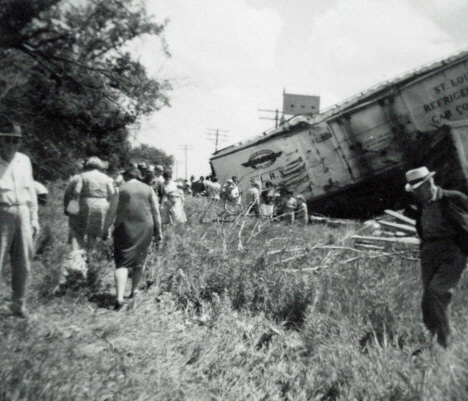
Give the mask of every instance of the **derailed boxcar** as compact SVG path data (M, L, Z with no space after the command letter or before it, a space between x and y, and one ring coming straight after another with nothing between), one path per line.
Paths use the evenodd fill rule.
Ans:
M468 120L448 123L440 128L435 132L429 132L424 135L422 134L418 140L419 144L418 148L418 152L415 156L415 164L421 165L425 165L432 171L436 172L435 180L437 184L447 189L456 189L468 194Z
M402 207L408 199L402 190L404 183L404 171L420 163L421 137L428 138L447 122L468 119L468 51L454 56L373 88L313 117L297 116L277 128L251 140L225 148L213 154L210 160L213 170L222 182L234 175L240 177L240 187L244 190L250 187L250 179L259 179L263 182L269 181L278 186L286 186L305 197L311 211L337 216L366 217L389 207Z

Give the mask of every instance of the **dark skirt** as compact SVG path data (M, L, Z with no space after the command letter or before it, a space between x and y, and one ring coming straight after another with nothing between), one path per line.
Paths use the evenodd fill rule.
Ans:
M152 239L154 227L153 222L135 222L123 221L114 230L114 257L117 268L125 267L126 268L140 268L144 266Z

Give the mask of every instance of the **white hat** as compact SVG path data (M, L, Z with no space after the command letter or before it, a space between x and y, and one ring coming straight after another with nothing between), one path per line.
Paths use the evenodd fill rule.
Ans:
M86 168L97 169L105 169L108 167L108 163L107 166L105 164L100 158L96 156L92 156L85 161L85 166Z
M435 172L430 172L427 167L424 166L419 168L407 171L406 176L407 183L404 189L408 192L411 192L420 186L425 182L435 175Z

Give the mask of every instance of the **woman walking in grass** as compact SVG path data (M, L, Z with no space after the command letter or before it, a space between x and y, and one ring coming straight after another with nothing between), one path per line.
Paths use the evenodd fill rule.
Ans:
M187 218L184 209L184 197L183 192L172 179L172 172L164 172L163 176L165 181L164 184L164 192L162 204L163 223L173 225L177 223L183 224L187 222Z
M79 211L74 220L73 228L75 236L80 248L85 248L89 251L95 247L96 239L102 237L104 223L109 206L109 200L115 191L112 179L102 172L105 167L104 163L97 157L91 157L86 162L84 168L85 171L78 176L73 191L73 199L79 201Z
M121 185L111 201L104 228L106 234L110 226L114 223L114 257L116 266L115 277L117 299L116 300L116 309L120 309L124 302L124 295L128 274L128 269L132 269L132 278L131 297L135 296L141 278L153 235L158 243L162 239L161 222L158 199L152 188L140 181L141 173L137 168L133 167L126 170L123 175L125 183Z

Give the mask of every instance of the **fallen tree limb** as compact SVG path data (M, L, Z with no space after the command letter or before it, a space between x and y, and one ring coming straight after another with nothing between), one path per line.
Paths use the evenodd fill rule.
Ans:
M369 253L351 248L353 250L357 252L361 252L367 254L369 259L376 259L382 257L396 256L406 260L419 262L421 260L418 258L414 258L399 254L400 253L390 253L388 252L370 255ZM329 264L326 264L313 267L309 267L301 269L285 269L284 271L288 273L298 273L303 272L305 273L310 272L314 272L324 268L329 267ZM338 264L345 264L361 259L365 257L364 255L359 255L361 256L354 257L340 263Z
M296 259L303 257L307 255L307 253L305 253L303 254L294 256L280 261L277 263L283 263Z
M353 235L355 236L350 237L357 240L362 240L367 241L371 243L377 243L381 242L386 243L395 243L413 245L419 245L420 241L418 238L412 237L395 238L383 237L362 236L358 235Z
M370 244L364 243L356 243L355 246L357 246L365 248L371 250L384 250L385 248L386 247L380 246L378 246Z
M286 269L283 271L289 273L306 272L313 272L319 270L325 266L314 266L316 267L311 267L300 269Z
M369 255L369 251L362 250L349 247L333 246L329 246L325 245L318 248L319 249L323 248L328 249L347 250L368 255L372 257L373 256ZM413 258L402 254L397 252L385 252L378 256L397 256L401 258L413 261L418 261L421 259L417 258Z
M272 255L285 252L290 252L303 251L308 249L306 247L302 247L302 248L283 249L278 250L274 250L267 253L267 255Z

